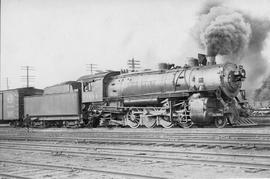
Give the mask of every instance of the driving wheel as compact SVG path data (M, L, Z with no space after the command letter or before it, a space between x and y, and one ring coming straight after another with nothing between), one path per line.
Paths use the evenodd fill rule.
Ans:
M152 128L156 126L157 119L156 121L157 117L155 116L150 116L144 115L142 118L144 126L146 126L148 128Z
M227 125L228 119L227 121L227 117L219 117L215 118L215 119L214 123L217 128L223 128Z
M140 116L136 114L135 115L132 111L128 113L127 116L127 125L131 127L132 128L138 128L140 124Z
M174 124L170 121L170 117L168 116L164 116L160 117L160 118L159 122L162 127L166 128L170 128L174 126Z

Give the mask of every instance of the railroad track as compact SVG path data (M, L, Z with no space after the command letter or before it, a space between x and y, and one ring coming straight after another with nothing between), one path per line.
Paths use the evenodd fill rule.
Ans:
M270 141L260 140L247 140L221 139L223 140L217 139L179 139L175 138L175 139L171 138L159 139L161 138L156 139L150 138L128 138L118 137L96 138L92 138L88 137L88 138L55 137L37 137L29 135L30 136L24 136L20 137L20 136L1 135L0 140L13 140L22 141L26 140L31 141L51 141L66 142L85 143L108 144L118 144L141 145L149 145L162 146L185 147L204 147L211 148L215 147L228 148L230 147L235 148L252 149L256 149L263 150L261 149L270 150Z
M4 160L0 159L0 163L5 164L11 164L17 166L27 166L31 168L32 167L37 167L41 169L42 169L42 171L46 170L46 173L49 173L53 171L63 171L65 172L77 170L78 171L83 171L89 173L96 173L109 175L110 177L115 176L121 176L124 178L140 178L159 179L164 179L164 177L155 176L138 174L137 173L119 172L107 170L102 170L94 169L83 167L70 166L58 165L44 164L40 163L26 162L16 161ZM11 174L10 174L7 172L2 171L0 174L0 176L9 178L13 178L26 179L34 178L37 176L29 177L29 172L26 176L22 176ZM30 172L31 174L31 169ZM85 178L85 173L84 176Z
M173 130L174 132L167 130L146 130L142 129L138 131L123 129L116 129L119 131L105 130L100 129L91 131L84 130L82 131L78 129L76 130L70 130L64 131L60 130L38 130L34 129L32 133L28 134L23 128L18 130L13 130L10 132L6 130L0 130L0 136L13 135L22 136L43 137L47 136L54 137L67 137L71 138L74 137L74 133L78 138L104 138L108 137L121 138L124 136L126 138L138 139L142 139L146 138L156 140L162 139L171 140L185 140L189 139L191 140L195 139L202 140L206 139L227 140L253 140L270 141L270 134L267 129L262 131L264 133L257 133L259 132L254 133L254 131L250 132L217 132L205 130L198 130L188 131L184 132L180 130L178 131Z
M260 131L259 134L265 134L269 135L268 131L269 127L252 127L254 128L247 127L243 127L239 128L235 127L236 128L225 128L221 129L213 128L191 128L187 129L179 128L172 128L168 129L164 128L137 128L135 129L129 128L78 128L73 129L67 128L29 128L32 130L37 131L41 133L48 133L46 132L55 133L74 133L74 132L83 134L84 133L89 133L87 134L96 133L127 133L134 134L149 133L153 133L158 134L156 133L177 134L210 134L243 134L258 134L258 130ZM1 128L0 133L5 133L9 131L13 132L16 131L25 131L25 128L18 128L5 127Z
M65 175L69 171L77 170L85 172L86 176L92 173L103 175L127 178L161 178L166 175L162 174L156 176L157 173L145 173L141 175L126 167L125 172L121 172L112 168L108 170L100 170L97 166L93 168L83 167L77 163L70 166L66 166L61 163L56 163L59 157L49 159L56 161L53 165L49 164L44 160L40 161L38 160L30 161L26 158L22 157L20 161L16 158L12 159L12 153L17 153L37 156L41 155L47 157L62 156L61 159L70 156L74 157L73 160L79 161L85 158L90 158L94 161L104 160L103 164L111 161L127 161L134 162L139 165L143 164L145 160L155 163L164 162L164 165L169 166L173 164L186 165L216 166L221 167L225 166L232 167L236 166L257 171L270 171L270 157L268 153L270 146L269 134L265 133L260 133L255 135L250 133L227 133L217 132L209 134L204 132L196 133L164 133L160 134L157 132L150 133L144 132L136 132L135 134L127 132L114 132L108 131L104 133L100 132L78 132L72 132L62 133L58 132L52 133L42 132L41 134L36 132L30 133L20 132L15 135L0 133L0 153L11 152L10 158L0 158L1 165L13 165L14 168L21 166L27 167L28 171L40 166L40 170L46 173L61 172ZM13 173L6 172L0 168L0 176L8 178L29 178L29 175L16 175ZM203 150L204 152L196 152L202 150L199 148L225 148L230 148L235 150L208 150ZM265 149L258 155L248 155L252 153L256 151L249 152L250 149ZM189 150L180 150L187 147L193 147ZM62 142L67 142L64 146ZM180 147L180 149L174 147Z
M85 156L83 157L90 156L93 158L98 157L123 158L141 160L170 161L169 162L197 163L203 164L237 166L245 167L249 168L270 169L270 155L256 155L240 154L220 153L198 152L175 151L169 150L156 150L142 149L120 148L101 147L97 148L92 148L91 152L89 147L77 147L66 145L31 144L29 143L12 143L8 142L4 143L2 141L0 149L5 150L14 150L23 151L42 152L51 154L56 152L59 155L66 155ZM83 149L86 151L79 151L76 149Z
M250 139L254 138L256 139L260 138L261 139L270 140L270 134L269 132L265 133L252 132L207 132L209 131L204 132L192 131L187 132L173 131L175 132L169 131L158 130L154 131L153 130L147 131L130 131L126 130L122 131L109 131L105 130L99 131L87 131L81 132L80 130L62 131L50 131L38 130L34 129L34 133L31 133L31 135L43 135L41 136L48 135L58 137L64 136L68 137L69 136L73 136L75 132L77 137L96 137L107 136L116 137L123 136L131 138L133 137L137 138L143 136L143 137L152 138L187 138L201 138L199 139L208 138L228 138L243 139L245 138ZM16 133L19 135L26 135L26 131L24 130L20 130L18 131L13 131L9 132L12 134ZM4 135L8 134L8 131L4 130L0 130L0 135Z
M40 136L44 136L65 137L69 137L74 136L75 133L77 137L104 137L108 136L113 137L125 136L127 138L138 138L142 137L147 138L196 138L200 139L207 138L214 138L219 139L219 138L242 139L253 139L270 140L270 135L269 130L265 129L262 134L257 131L247 132L244 131L240 132L213 132L198 130L200 131L190 131L182 132L184 131L156 130L142 131L126 130L115 131L101 130L88 131L86 130L82 131L78 129L76 130L71 130L67 131L57 130L50 131L46 130L38 130L34 129L32 134L26 133L26 129L19 129L17 130L10 130L12 131L4 130L0 130L0 138L2 134L3 135L12 134L12 135L16 134L20 136L23 135Z
M152 136L148 135L128 135L130 136L124 135L111 135L107 134L109 135L96 135L80 136L76 135L77 140L90 139L120 139L124 137L127 140L151 140L155 141L159 140L168 141L180 141L195 140L210 141L208 140L219 141L237 141L244 142L248 141L256 143L256 141L262 142L265 143L270 141L270 136L264 136L266 137L260 136L228 136L222 135L218 136L204 135L199 136L197 135L178 136L174 135L174 136L164 134L164 135L157 136L153 135ZM66 138L67 139L71 139L75 138L73 134L73 136L68 135L68 136L51 135L45 136L47 135L41 136L43 135L35 135L30 134L26 135L0 135L0 139L3 139L9 137L16 138L14 137L21 138L23 137L28 138L51 138L62 139Z
M80 146L68 145L48 144L34 144L24 143L4 142L0 142L1 145L0 148L5 148L5 145L8 146L23 147L21 146L36 147L45 148L43 147L49 148L53 148L58 149L56 148L80 149L87 150L91 149L95 151L116 151L121 152L119 151L128 152L149 152L163 154L169 154L167 153L174 154L184 154L184 155L188 154L192 154L210 156L221 156L240 157L242 158L247 157L252 157L257 158L270 159L270 156L266 155L256 155L240 154L235 155L233 154L223 153L219 153L199 152L189 152L185 151L165 150L151 150L143 149L125 148L105 147L98 147Z

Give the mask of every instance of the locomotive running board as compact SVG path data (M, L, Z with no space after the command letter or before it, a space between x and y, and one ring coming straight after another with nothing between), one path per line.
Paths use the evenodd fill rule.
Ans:
M252 120L248 118L244 118L240 117L239 120L238 120L232 125L235 126L254 126L258 124L256 123Z

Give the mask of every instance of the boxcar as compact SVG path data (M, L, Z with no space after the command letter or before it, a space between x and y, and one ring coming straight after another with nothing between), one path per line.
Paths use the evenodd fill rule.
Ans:
M31 87L29 88L21 88L8 90L4 90L0 92L0 119L1 123L11 123L12 125L16 125L20 124L24 116L24 97L27 96L35 95L39 95L43 93L43 90Z

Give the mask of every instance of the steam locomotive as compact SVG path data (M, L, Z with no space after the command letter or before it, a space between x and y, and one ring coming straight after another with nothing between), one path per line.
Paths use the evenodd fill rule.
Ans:
M239 94L244 100L244 91L241 90L242 83L246 77L246 73L242 66L231 63L220 64L216 64L215 57L207 56L199 54L198 59L192 58L189 59L189 64L179 68L169 64L160 64L158 70L124 73L117 71L113 71L91 75L82 76L76 81L67 82L49 87L45 88L43 95L24 96L24 114L28 114L31 118L34 124L46 125L53 124L70 126L71 125L96 127L116 125L121 126L128 126L132 128L143 126L150 128L157 126L168 128L175 126L180 126L186 128L190 127L194 124L201 125L206 125L213 124L219 128L225 127L228 123L232 125L253 125L254 123L245 116L244 103L238 98Z

